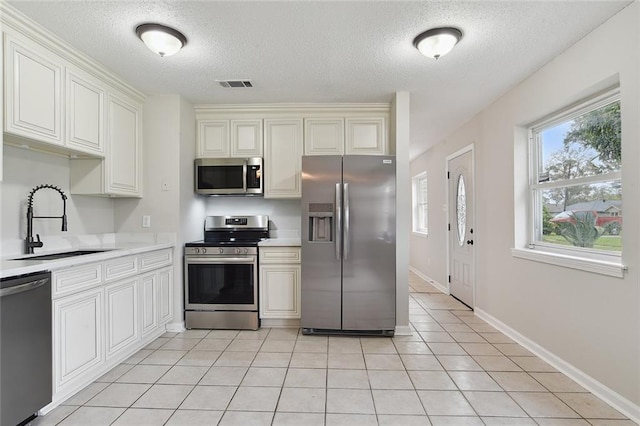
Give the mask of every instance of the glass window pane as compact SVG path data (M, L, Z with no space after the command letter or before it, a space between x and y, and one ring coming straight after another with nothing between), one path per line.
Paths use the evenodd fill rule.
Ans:
M621 169L621 136L620 103L617 101L575 118L540 131L537 135L539 140L541 152L541 170L539 170L539 182L564 180L587 176L592 176Z
M623 218L620 180L606 182L541 190L542 206L541 205L542 232L541 241L548 243L620 252L622 245Z
M457 228L458 234L458 242L461 247L464 243L466 231L466 193L465 184L464 180L463 175L459 175L457 188L456 201Z

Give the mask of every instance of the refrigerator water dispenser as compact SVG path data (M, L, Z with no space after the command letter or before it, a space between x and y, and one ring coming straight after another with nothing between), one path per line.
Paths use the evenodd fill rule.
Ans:
M333 204L321 203L309 203L309 235L308 237L310 242L333 242L333 218Z

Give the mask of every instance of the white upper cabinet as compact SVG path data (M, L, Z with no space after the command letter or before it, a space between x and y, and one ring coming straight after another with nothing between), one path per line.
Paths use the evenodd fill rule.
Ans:
M303 119L265 119L264 123L265 129L265 163L264 198L301 198L301 170L303 142Z
M346 155L384 155L388 152L387 145L387 136L386 121L384 117L378 117L374 118L345 118L346 134Z
M62 120L63 99L62 94L62 83L63 69L62 60L46 48L18 34L4 34L5 47L4 52L5 76L5 131L15 135L54 145L63 145Z
M304 147L304 155L344 155L344 118L306 118L304 121L305 128Z
M263 123L261 119L240 119L236 120L230 120L231 130L231 157L262 157L263 153Z
M21 147L70 156L71 194L130 197L142 197L142 103L144 95L128 85L88 57L70 47L45 30L25 27L11 14L4 14L0 20L11 23L3 28L3 39L1 55L4 61L1 77L4 91L3 116L3 143Z
M89 158L80 158L71 160L70 190L72 194L123 197L142 197L142 105L129 97L120 92L113 90L107 93L106 144L105 150L106 154L105 159Z
M108 97L108 136L109 155L106 159L107 169L107 192L113 194L136 196L141 196L141 128L142 106L131 99L120 93L110 93Z
M262 119L242 119L220 120L198 120L197 129L197 158L221 158L238 157L242 158L255 157L262 157L263 147L263 140Z
M386 155L388 152L386 116L360 116L356 117L336 118L305 118L304 155Z
M69 148L79 151L100 156L104 156L105 124L105 102L106 90L104 84L84 71L75 68L67 68L66 77L66 143Z
M229 120L204 120L198 122L197 135L198 146L197 147L197 158L224 158L230 156L229 141Z

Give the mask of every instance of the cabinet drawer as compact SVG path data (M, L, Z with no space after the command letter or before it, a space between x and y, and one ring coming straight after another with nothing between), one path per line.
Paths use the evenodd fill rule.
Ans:
M102 264L98 263L71 268L53 273L53 298L75 293L99 285L103 282L102 273Z
M140 260L140 272L144 272L162 267L167 266L172 264L172 249L164 249L166 250L161 250L143 254L139 256Z
M105 276L105 282L109 282L135 275L138 271L138 258L135 256L124 257L115 259L105 262L104 270Z
M272 264L295 263L300 263L301 259L300 247L261 247L259 250L259 261L263 264Z

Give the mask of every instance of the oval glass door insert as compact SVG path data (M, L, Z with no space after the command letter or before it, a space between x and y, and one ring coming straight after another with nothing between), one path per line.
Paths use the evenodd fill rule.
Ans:
M464 241L466 232L466 194L464 178L461 173L458 178L456 201L457 228L458 234L458 241L460 246L464 245Z

